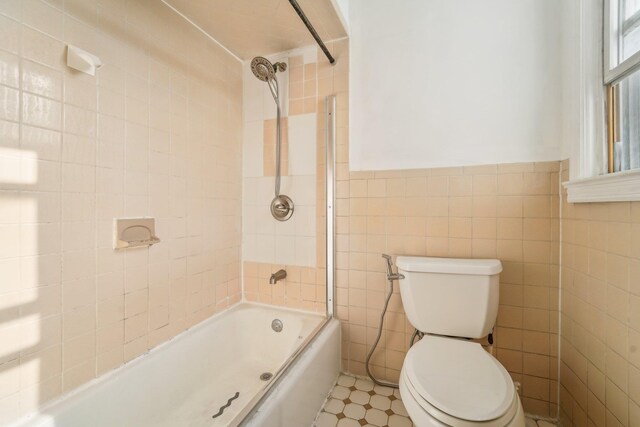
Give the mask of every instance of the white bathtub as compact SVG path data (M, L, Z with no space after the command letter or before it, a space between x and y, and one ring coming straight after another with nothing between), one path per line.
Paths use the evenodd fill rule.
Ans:
M44 408L38 413L14 425L18 427L177 427L255 425L295 425L285 420L296 420L296 425L310 425L337 375L339 368L339 329L337 320L326 322L323 316L243 302L231 309L213 317L109 374L94 381ZM272 330L272 320L281 319L284 327L280 333ZM235 394L239 394L219 417L212 418ZM259 376L267 371L275 375L270 381L262 381ZM301 390L307 390L306 395L301 395Z

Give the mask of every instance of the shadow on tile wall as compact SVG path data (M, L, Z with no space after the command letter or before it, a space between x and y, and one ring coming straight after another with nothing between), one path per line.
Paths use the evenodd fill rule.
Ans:
M566 202L566 191L562 192L562 261L561 328L560 398L561 418L565 426L605 425L620 426L640 426L640 202L570 204ZM566 160L562 165L563 181L569 179L569 164Z
M117 0L73 1L8 0L0 3L0 146L0 237L4 249L0 251L0 424L5 424L48 401L132 359L240 299L242 65L159 3ZM151 216L157 218L157 231L163 243L152 248L115 252L112 248L113 217ZM63 63L68 42L99 56L104 64L95 77L73 72Z

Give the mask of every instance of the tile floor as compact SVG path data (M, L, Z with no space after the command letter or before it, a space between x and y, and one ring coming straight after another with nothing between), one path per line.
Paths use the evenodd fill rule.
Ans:
M531 418L527 418L526 421L525 427L556 427L557 424L547 420L537 420L537 421Z
M409 427L413 426L403 405L398 390L375 385L369 380L361 379L346 375L340 375L337 382L324 406L321 410L314 424L315 427L357 427L368 426L391 427Z
M409 418L400 397L399 390L375 385L370 380L357 378L347 375L340 375L325 404L319 413L313 427L358 427L367 426L390 427L411 427L414 425ZM526 427L555 427L555 424L545 420L535 420L531 418L526 418Z

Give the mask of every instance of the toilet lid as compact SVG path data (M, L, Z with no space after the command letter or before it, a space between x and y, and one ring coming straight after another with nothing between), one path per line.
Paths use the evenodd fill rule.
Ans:
M515 388L512 380L508 373L500 363L477 343L450 338L426 336L410 349L404 363L407 378L422 398L438 409L454 417L471 421L486 421L495 419L505 414L514 399Z

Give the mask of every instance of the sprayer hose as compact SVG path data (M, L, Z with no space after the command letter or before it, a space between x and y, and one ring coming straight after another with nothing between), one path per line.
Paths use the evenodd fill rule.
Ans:
M370 360L380 340L384 321L384 317L386 313L389 303L391 297L393 293L393 280L389 280L389 291L386 298L383 310L380 316L378 331L377 336L367 356L365 365L367 374L375 384L386 387L397 388L399 387L398 384L385 382L381 381L374 377L370 370Z

